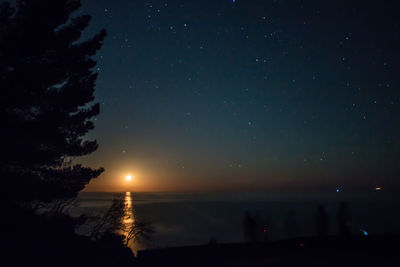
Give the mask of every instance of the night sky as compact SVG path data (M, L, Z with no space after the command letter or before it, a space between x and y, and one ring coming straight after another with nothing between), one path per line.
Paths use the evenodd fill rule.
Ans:
M351 1L227 0L199 1L83 0L81 12L94 16L84 36L90 36L104 27L108 33L104 46L97 55L99 76L96 91L96 100L101 103L101 113L96 122L96 129L87 136L97 139L100 145L98 152L82 160L87 165L105 167L106 172L87 187L88 191L253 191L316 190L322 192L340 190L369 190L377 186L387 189L400 188L399 174L400 130L399 122L400 106L400 24L397 1ZM128 184L123 178L129 173L135 178Z

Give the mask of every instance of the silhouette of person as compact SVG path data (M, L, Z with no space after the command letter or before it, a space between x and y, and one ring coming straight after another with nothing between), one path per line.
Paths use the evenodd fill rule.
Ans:
M263 228L263 242L268 242L269 238L269 231L267 227L265 225Z
M321 237L325 237L328 235L329 225L329 219L325 209L325 206L323 205L319 205L318 208L316 218L316 224L317 236Z
M249 211L246 211L243 220L243 226L244 236L245 242L257 242L257 224L255 220L251 215Z
M345 237L349 237L351 233L350 228L350 219L348 213L348 206L347 202L341 202L337 213L337 217L339 232L340 235Z
M299 225L296 216L295 212L292 210L291 209L288 213L286 218L284 227L286 238L291 238L299 236Z

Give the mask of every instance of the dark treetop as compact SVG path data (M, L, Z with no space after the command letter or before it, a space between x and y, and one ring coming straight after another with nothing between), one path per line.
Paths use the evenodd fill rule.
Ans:
M94 99L93 93L97 76L93 69L97 63L91 58L101 47L106 34L104 30L87 40L80 43L81 32L88 26L90 16L82 15L71 18L71 13L80 8L80 0L62 0L58 1L46 0L39 1L31 0L18 1L15 9L6 2L2 5L0 11L0 114L1 128L0 145L1 149L0 164L2 196L19 198L49 200L55 197L72 197L79 191L93 178L97 177L103 170L83 167L70 161L75 157L89 154L97 149L97 142L84 140L84 135L95 127L91 118L99 114L99 104L90 104Z

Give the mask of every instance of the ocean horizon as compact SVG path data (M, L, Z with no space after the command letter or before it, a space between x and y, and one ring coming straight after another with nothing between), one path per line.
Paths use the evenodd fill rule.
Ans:
M102 214L111 204L113 199L117 197L124 197L126 204L131 207L130 214L134 220L151 222L155 230L150 241L144 242L133 242L129 245L134 252L145 249L208 244L212 240L221 243L238 243L244 241L243 228L242 223L245 212L249 211L263 229L268 232L268 240L277 240L302 236L311 236L316 234L316 221L317 209L319 205L324 205L327 213L329 222L328 233L333 236L338 233L336 214L341 202L347 202L349 209L350 226L353 234L364 234L375 235L389 233L399 234L400 214L396 211L400 210L400 202L385 192L370 191L358 194L347 194L343 192L334 192L330 194L295 194L239 193L188 193L114 192L81 192L77 198L78 205L70 210L72 215L89 214Z

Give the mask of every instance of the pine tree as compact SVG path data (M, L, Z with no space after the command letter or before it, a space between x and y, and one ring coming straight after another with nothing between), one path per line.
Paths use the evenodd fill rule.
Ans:
M82 15L71 17L72 13L80 8L80 0L17 0L14 8L8 1L0 5L0 121L1 125L0 136L0 176L1 195L9 199L30 201L35 200L50 201L55 199L72 197L85 187L90 180L99 176L104 169L93 169L72 163L71 159L94 152L98 146L97 142L84 139L85 134L94 128L93 117L99 114L99 103L93 103L95 84L97 76L93 69L97 63L92 58L101 47L106 34L104 29L88 40L80 41L82 32L88 26L90 19L90 15Z

